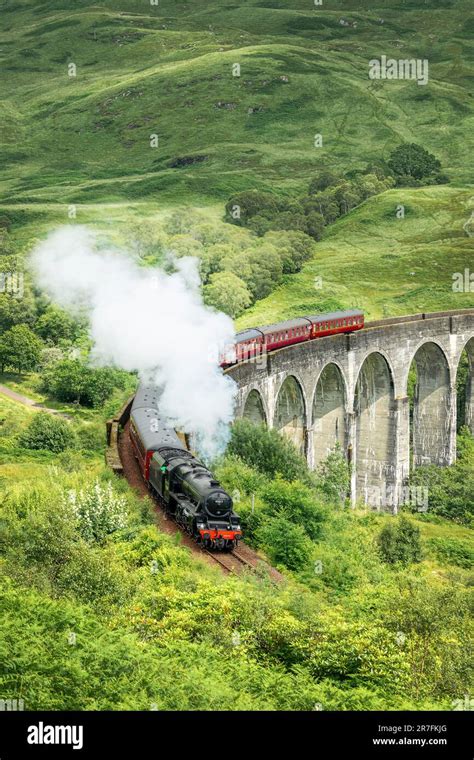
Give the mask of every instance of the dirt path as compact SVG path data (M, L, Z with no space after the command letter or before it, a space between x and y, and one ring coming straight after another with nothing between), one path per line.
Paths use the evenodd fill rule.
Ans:
M63 417L66 419L71 419L68 415L53 409L44 406L40 403L11 389L6 386L0 384L0 393L5 396L14 401L28 407L51 414Z

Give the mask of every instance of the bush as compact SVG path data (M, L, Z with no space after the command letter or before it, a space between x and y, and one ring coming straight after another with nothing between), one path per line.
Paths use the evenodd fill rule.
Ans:
M46 341L56 344L62 340L74 341L79 327L68 313L57 307L50 306L41 316L38 320L35 327L37 333Z
M272 563L285 565L288 569L297 571L309 565L312 551L312 545L301 525L295 525L284 517L280 516L266 520L262 526L257 530L257 539Z
M470 525L473 519L474 507L474 440L467 428L462 428L458 437L458 459L456 463L449 467L426 466L415 469L410 479L410 486L426 488L428 493L428 511L461 524Z
M240 457L245 463L272 478L278 473L287 481L298 479L306 479L308 475L306 462L291 441L284 438L275 430L262 425L256 425L244 419L235 421L232 427L230 443L228 449L228 453Z
M84 539L90 542L102 542L107 535L126 526L128 519L128 513L126 499L115 493L110 482L103 486L97 481L92 486L85 490L70 490L65 501L71 508L78 522L79 530Z
M48 413L42 412L36 414L27 429L19 438L19 444L26 448L34 450L47 450L56 453L60 453L66 449L74 447L75 443L75 435L69 424L63 419Z
M259 494L266 507L264 511L271 517L283 517L293 524L300 525L311 539L315 539L319 537L322 522L325 517L325 510L322 505L317 502L311 490L304 484L299 481L288 482L277 476L275 480L266 484Z
M245 463L243 460L236 456L227 455L223 460L213 467L213 471L231 495L236 491L240 497L243 494L250 495L260 490L266 484L266 479L261 472Z
M470 542L461 540L454 538L443 538L442 537L429 539L429 544L442 561L467 569L471 569L474 564L474 551Z
M421 544L420 539L420 529L404 516L394 520L390 519L379 534L377 541L382 560L388 564L394 564L399 563L403 565L407 565L413 562L420 562L422 558Z
M327 498L331 502L335 504L343 504L349 492L350 482L350 468L338 444L325 460L319 464L317 471L318 479L318 488Z

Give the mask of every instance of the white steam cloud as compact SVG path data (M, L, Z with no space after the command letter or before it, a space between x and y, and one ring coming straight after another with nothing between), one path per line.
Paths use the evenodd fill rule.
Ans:
M175 260L175 273L169 274L158 268L141 267L129 256L120 251L99 249L96 236L85 227L65 227L54 232L32 252L32 265L38 285L57 303L72 312L85 309L89 315L91 336L94 343L93 358L97 364L110 364L130 371L137 370L142 380L162 386L161 411L178 427L194 435L198 449L203 456L212 457L223 451L228 439L228 425L232 421L236 386L232 380L224 375L218 364L217 347L233 342L233 325L230 318L205 306L199 290L200 281L197 260L189 257Z

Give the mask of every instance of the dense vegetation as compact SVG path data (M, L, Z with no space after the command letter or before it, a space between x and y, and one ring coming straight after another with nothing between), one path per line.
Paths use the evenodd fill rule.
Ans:
M469 637L466 553L467 528L453 528L441 517L411 515L407 539L406 518L349 510L327 495L335 485L344 487L344 471L332 464L314 476L302 471L298 482L286 469L288 446L262 430L257 433L273 449L274 477L265 472L265 460L246 463L245 430L234 441L234 450L217 467L227 488L241 491L238 504L255 544L269 551L286 576L279 585L260 574L229 578L195 558L174 539L155 530L149 505L133 495L124 481L111 481L96 454L43 454L43 465L11 438L3 424L2 453L17 445L14 478L1 479L2 497L0 510L1 592L0 642L5 654L0 679L2 694L24 699L26 709L354 709L449 708L468 691ZM19 438L35 412L1 400L5 423ZM404 554L387 562L379 544L387 529L399 531L395 544ZM419 531L423 558L406 553ZM4 473L12 465L1 453ZM82 457L73 469L74 455Z

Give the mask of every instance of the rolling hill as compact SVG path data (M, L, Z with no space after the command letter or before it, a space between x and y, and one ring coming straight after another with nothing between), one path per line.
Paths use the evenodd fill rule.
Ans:
M290 194L302 189L322 162L346 171L384 157L401 141L418 141L439 157L453 182L461 184L469 180L468 139L472 132L472 95L468 89L468 61L472 34L468 0L378 1L366 10L353 0L338 0L315 7L310 0L223 0L194 3L183 0L162 0L155 6L144 0L66 1L9 0L2 4L1 59L3 71L2 146L0 157L0 201L11 203L91 203L148 199L159 204L212 202L238 190L256 186L270 190L276 185ZM380 56L429 58L430 80L426 87L411 81L371 81L368 77L368 61ZM322 134L323 147L314 147L314 134ZM158 135L158 147L150 148L150 135ZM232 76L235 63L240 64L240 77Z

